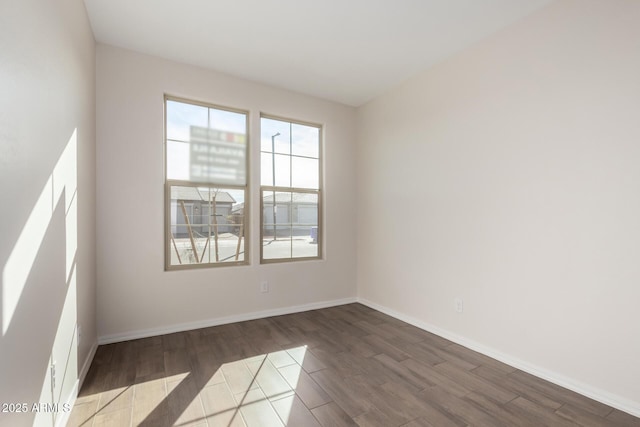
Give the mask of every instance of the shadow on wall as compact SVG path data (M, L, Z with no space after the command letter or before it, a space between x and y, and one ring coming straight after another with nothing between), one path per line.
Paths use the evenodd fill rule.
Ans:
M0 402L14 406L6 408L10 412L2 414L2 425L52 425L70 409L64 405L75 391L78 379L76 278L77 236L77 208L78 204L77 183L77 128L72 133L52 172L43 188L6 260L2 261L2 286L0 294L0 313L2 334L0 338Z

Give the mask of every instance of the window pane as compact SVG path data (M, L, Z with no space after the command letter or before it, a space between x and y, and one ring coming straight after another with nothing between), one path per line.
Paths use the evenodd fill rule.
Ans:
M275 192L276 206L275 213L273 207L273 192L263 190L263 228L262 232L263 240L263 259L283 259L313 257L318 257L318 193L284 192Z
M170 213L170 265L177 265L244 261L244 203L237 200L244 199L244 191L231 189L207 187L171 186Z
M272 153L261 153L261 163L260 167L261 173L261 186L273 186L273 180L272 157Z
M290 157L288 156L276 154L275 156L270 153L261 153L261 185L266 186L273 186L274 171L275 173L275 186L280 186L289 187L291 182L290 171ZM275 171L273 170L272 165L273 157L275 157L276 167Z
M312 228L310 227L292 227L292 251L291 258L316 257L318 256L318 251L317 238L315 241L311 234ZM314 228L317 234L317 227Z
M319 160L300 157L295 157L291 157L292 166L292 186L295 187L302 188L319 189Z
M245 135L247 130L246 121L246 114L211 108L209 111L210 123L208 127L222 131Z
M282 186L287 187L291 186L290 163L291 156L275 154L275 186Z
M275 192L276 204L274 211L273 199L274 200L273 192L269 191L263 191L263 221L265 225L269 225L265 231L267 234L264 236L273 239L274 233L274 227L273 229L274 219L276 225L288 225L291 221L291 200L292 194L288 192Z
M167 100L166 105L166 125L167 139L177 140L187 142L190 140L190 132L191 126L208 127L208 109L209 108L175 101Z
M166 155L167 167L167 179L180 180L189 180L189 144L183 142L167 141L167 151Z
M261 151L268 152L272 152L272 145L275 146L275 152L283 154L291 154L291 142L290 123L283 121L265 118L261 118Z
M315 127L302 125L293 123L292 126L292 155L319 158L319 128Z
M292 233L294 237L292 243L292 257L310 257L318 255L317 243L318 241L318 194L314 193L292 193Z
M314 193L292 193L292 207L293 215L292 227L293 241L291 247L291 258L318 257L318 194Z
M292 224L296 226L317 226L318 222L318 193L292 193Z
M262 192L263 220L262 241L263 247L263 259L290 258L291 252L290 246L291 240L291 200L292 194L288 192L275 192L275 198L276 202L274 210L274 193L269 191Z
M276 240L263 238L263 259L272 259L291 258L291 226L276 226L278 238Z

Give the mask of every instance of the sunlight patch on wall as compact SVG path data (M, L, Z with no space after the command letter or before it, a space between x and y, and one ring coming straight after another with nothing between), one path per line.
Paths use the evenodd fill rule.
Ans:
M66 274L69 279L77 247L77 214L76 210L77 170L77 128L73 133L40 194L12 250L4 267L2 277L2 332L6 335L30 273L50 222L56 205L61 197L65 196L66 228Z
M60 317L55 337L51 354L51 362L55 365L56 375L56 379L51 389L52 395L52 403L57 403L62 404L72 394L78 375L78 352L76 351L77 345L77 288L76 284L77 278L76 264L73 262L67 285L67 293ZM63 410L53 414L56 421L62 414Z

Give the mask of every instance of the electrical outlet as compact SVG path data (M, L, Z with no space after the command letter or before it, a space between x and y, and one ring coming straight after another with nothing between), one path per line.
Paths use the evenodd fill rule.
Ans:
M454 297L454 303L455 311L459 313L463 313L463 307L464 309L463 303L463 299L461 298L456 297L455 299Z
M260 283L260 292L263 293L268 293L269 291L269 285L268 281L264 281Z

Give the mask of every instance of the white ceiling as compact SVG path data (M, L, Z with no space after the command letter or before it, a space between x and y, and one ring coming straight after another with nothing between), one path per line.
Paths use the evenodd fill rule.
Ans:
M552 0L84 0L95 36L99 42L216 70L275 86L355 106L361 105L409 77L510 24L550 2Z

